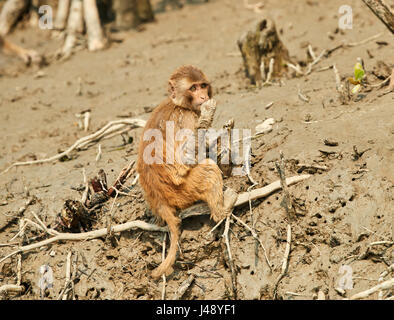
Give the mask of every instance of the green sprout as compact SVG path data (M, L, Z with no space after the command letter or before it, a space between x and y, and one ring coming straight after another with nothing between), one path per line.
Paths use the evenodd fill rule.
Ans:
M365 72L360 62L357 62L354 67L354 78L348 78L348 81L354 85L355 85L351 91L353 95L354 94L356 93L360 90L362 82L365 76Z

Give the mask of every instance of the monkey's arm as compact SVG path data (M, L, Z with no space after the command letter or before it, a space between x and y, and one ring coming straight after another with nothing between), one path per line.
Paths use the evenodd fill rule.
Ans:
M200 112L201 112L196 127L194 131L194 143L186 143L183 145L185 157L192 168L198 164L198 152L199 148L205 148L205 150L209 149L209 145L205 137L207 132L206 130L210 128L212 124L214 115L216 110L216 102L214 99L210 99L201 105ZM201 141L205 144L200 146L200 141Z

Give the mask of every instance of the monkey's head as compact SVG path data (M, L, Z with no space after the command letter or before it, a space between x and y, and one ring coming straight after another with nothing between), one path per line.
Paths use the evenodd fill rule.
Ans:
M175 71L170 78L169 83L169 93L172 101L175 105L190 109L199 112L201 105L212 97L212 89L210 84L203 72L199 69L190 65L182 66Z

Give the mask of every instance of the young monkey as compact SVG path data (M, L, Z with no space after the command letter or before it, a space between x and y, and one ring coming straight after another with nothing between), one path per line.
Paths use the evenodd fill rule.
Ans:
M0 34L0 50L1 50L5 53L12 54L16 55L23 60L26 64L30 64L31 62L36 63L38 64L42 62L42 57L34 50L26 49L19 46L7 40L2 36Z
M216 105L212 97L212 89L210 84L203 72L194 66L187 65L179 68L173 73L169 80L169 97L154 110L143 131L140 142L137 166L140 184L144 190L145 198L149 204L153 213L167 223L171 236L171 244L166 258L157 269L153 271L152 276L157 279L163 274L168 275L172 273L177 251L177 244L180 234L180 224L181 220L177 215L177 209L185 209L191 206L197 201L203 201L207 203L211 212L211 217L216 223L227 216L236 199L236 195L232 189L226 189L224 200L222 174L216 163L209 159L205 159L199 164L188 164L175 157L171 157L168 151L173 151L184 145L184 141L178 141L166 135L167 122L173 124L173 135L176 136L180 129L188 129L195 133L197 129L203 128L207 129L211 124ZM147 133L156 131L160 132L163 138L163 143L155 144L154 155L149 147L154 139L147 140ZM148 164L146 160L147 152L151 156L159 156L161 161Z

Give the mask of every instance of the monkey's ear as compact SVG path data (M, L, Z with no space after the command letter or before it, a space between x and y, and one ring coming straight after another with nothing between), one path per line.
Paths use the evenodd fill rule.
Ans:
M169 86L168 88L170 96L173 99L175 99L176 95L174 82L171 80L169 80Z

